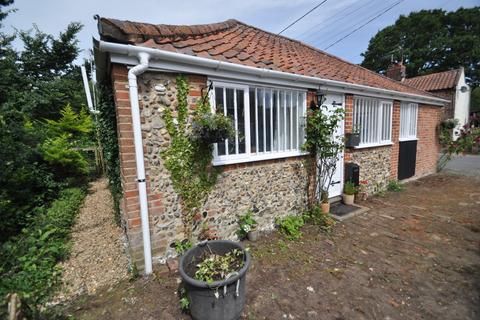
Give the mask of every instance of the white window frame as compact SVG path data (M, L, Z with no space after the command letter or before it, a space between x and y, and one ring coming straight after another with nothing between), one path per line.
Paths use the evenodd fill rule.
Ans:
M241 163L282 158L305 155L307 153L300 150L300 140L299 131L300 126L305 130L305 120L307 105L307 90L277 86L251 85L212 80L213 90L210 91L210 103L212 112L216 112L215 99L215 87L220 87L243 90L244 94L245 148L245 154L225 155L218 155L218 146L216 142L214 145L214 155L213 166ZM302 93L304 98L303 104L297 97L297 136L296 140L297 148L294 150L279 150L280 140L277 140L277 150L273 150L273 111L270 112L270 128L271 132L270 136L270 140L271 151L266 151L254 153L251 152L251 136L256 135L256 150L258 150L258 124L255 126L256 130L251 133L250 122L250 108L254 107L257 121L258 123L257 108L257 97L255 97L255 107L250 105L250 89L257 89L271 90L270 99L271 110L273 110L273 90ZM266 129L265 122L263 126L264 133L263 137L264 141L264 149L266 149L265 143L266 141ZM263 113L265 119L265 95L264 93ZM238 103L234 95L235 111L237 110L236 103ZM236 150L238 147L238 133L236 139ZM293 128L293 122L290 120L290 128ZM278 97L280 103L286 103ZM280 109L279 103L277 105L277 111ZM235 129L237 129L237 124L235 120ZM277 119L279 119L279 113L277 112ZM291 120L293 116L290 112ZM290 134L291 141L293 135ZM283 95L285 101L286 95ZM286 107L283 111L286 112Z
M418 113L419 107L417 103L405 102L401 102L400 109L400 116L399 137L399 141L406 141L417 140L418 124ZM414 118L414 122L410 121Z
M354 96L353 113L353 128L360 127L360 132L361 140L359 146L354 148L365 148L392 145L392 130L393 108L393 100L388 100L380 99L364 96ZM389 123L388 133L389 139L382 139L383 133L385 132L384 127L383 118L384 106L385 104L390 106L388 119ZM360 119L360 113L367 113L370 115L362 119L364 123L359 123ZM366 140L364 136L368 136L369 142L362 142L362 140ZM360 99L363 103L356 104ZM376 132L373 132L373 128L376 128ZM368 100L368 104L364 103ZM367 127L366 131L363 130Z

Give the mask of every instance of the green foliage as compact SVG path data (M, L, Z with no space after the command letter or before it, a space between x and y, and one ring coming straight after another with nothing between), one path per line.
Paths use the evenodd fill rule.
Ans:
M387 189L388 191L399 192L400 192L404 190L404 186L401 184L396 180L391 180L388 182Z
M244 263L244 251L237 249L233 249L233 250L223 255L219 255L211 253L206 256L199 264L196 265L197 269L195 273L195 279L200 281L204 281L208 283L225 279L230 273L238 271L243 267Z
M180 307L183 312L184 310L184 312L189 310L190 303L187 297L182 297L180 300Z
M480 110L480 87L477 87L472 90L471 97L470 111L473 112L479 112Z
M346 181L344 187L344 194L349 195L353 195L357 193L357 188L353 182L351 181Z
M248 210L246 214L244 215L239 216L238 223L239 225L239 229L237 230L237 234L240 239L245 239L248 233L256 228L257 224L253 217L253 211L249 210Z
M235 136L235 130L233 126L232 121L230 118L219 113L211 114L213 113L208 112L196 116L192 125L192 137L197 140L204 144L208 144L212 143L221 142L227 139L233 139Z
M306 140L302 148L305 151L309 152L311 162L310 167L316 166L316 170L317 176L315 180L316 186L315 190L319 191L322 197L322 202L325 195L328 197L328 191L331 184L331 180L336 169L338 157L344 146L343 141L343 137L335 134L339 125L344 117L344 108L337 108L333 110L328 110L328 106L323 104L322 100L319 105L316 105L308 111L306 122Z
M181 255L182 254L193 246L192 242L187 239L185 239L181 241L175 241L174 246L175 251L179 254Z
M64 189L60 194L58 200L54 201L51 207L40 212L34 217L29 225L23 229L21 233L4 243L0 250L0 317L5 316L6 308L5 296L9 293L18 293L21 299L23 311L29 319L38 317L40 305L46 302L48 298L54 291L60 279L61 271L57 263L67 257L69 250L69 241L71 227L74 223L75 217L84 198L85 192L78 188Z
M297 240L303 235L300 229L304 224L304 222L303 217L300 216L290 215L286 217L281 219L277 218L276 222L279 228L280 232L284 234L289 240Z
M311 224L319 226L322 230L326 232L330 232L336 224L335 220L331 217L331 215L327 213L323 213L321 207L317 205L311 208L311 209L304 213L303 217L305 222L311 223Z
M401 15L394 24L381 30L371 39L367 50L362 55L364 59L361 66L384 74L390 64L392 55L396 61L403 60L407 70L407 76L409 77L443 71L464 66L467 79L474 84L480 82L480 70L479 66L480 54L480 7L460 8L454 12L447 12L440 9L430 10L423 10L411 13L407 16Z
M187 312L189 311L190 303L189 299L188 299L186 290L182 285L178 291L180 299L180 307L183 312Z
M475 145L480 145L480 117L475 115L475 116L470 117L469 121L461 128L451 129L459 122L457 121L448 120L443 121L439 126L439 142L443 150L436 167L439 171L443 169L447 163L451 160L453 156L464 152L471 151ZM453 139L453 133L454 129L458 135L456 140Z
M212 144L207 144L202 141L192 138L188 121L188 104L187 100L188 88L188 84L184 76L178 76L176 80L178 107L175 118L172 109L166 108L162 116L166 126L167 131L171 138L171 142L168 148L163 151L161 155L164 160L165 166L170 173L172 182L174 189L182 200L183 210L182 220L187 238L191 236L193 218L200 208L206 199L209 193L215 184L220 170L211 166L213 156L213 148ZM201 118L211 110L207 99L202 98L193 115L195 119Z
M111 87L103 85L96 88L96 95L97 99L96 106L99 113L96 119L96 125L106 167L106 172L109 182L109 188L113 199L114 205L115 221L119 226L121 221L120 212L120 202L123 192L121 183L120 172L119 147L117 133L117 127L115 107Z
M65 146L64 140L56 139L60 134L51 133L41 122L46 119L54 120L62 117L60 110L69 102L74 110L79 111L85 99L79 68L73 65L79 51L77 44L76 36L81 27L79 24L72 24L58 38L37 31L33 34L28 32L19 32L19 39L25 49L20 52L14 49L11 43L15 36L6 35L0 31L0 161L1 165L0 176L0 220L0 243L6 241L9 237L18 233L36 215L56 197L59 189L66 186L70 182L78 182L78 170L70 171L57 170L54 154L61 145ZM0 1L0 21L12 10L4 10L4 6L9 5L12 1ZM71 140L78 141L78 135L74 133Z
M66 105L60 112L61 117L57 120L46 120L44 126L47 133L48 137L40 146L40 150L45 160L54 167L57 177L61 180L74 176L80 176L80 180L88 174L89 170L89 164L79 149L89 143L89 135L92 130L92 120L89 114L82 110L77 114L70 105Z
M13 110L9 111L0 111L0 160L1 164L0 175L0 218L2 222L0 226L0 245L12 235L17 234L28 222L30 218L36 214L37 209L55 198L59 185L54 179L54 175L36 148L43 136L31 128L23 113Z

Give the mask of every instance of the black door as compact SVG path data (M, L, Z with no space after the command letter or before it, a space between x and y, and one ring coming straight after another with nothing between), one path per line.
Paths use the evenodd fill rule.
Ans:
M417 140L413 140L409 141L403 141L399 142L399 150L398 173L398 179L400 180L409 178L415 175L416 158L417 144Z

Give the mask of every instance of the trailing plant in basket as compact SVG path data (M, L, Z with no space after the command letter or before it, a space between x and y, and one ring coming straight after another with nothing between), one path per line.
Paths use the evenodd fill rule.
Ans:
M220 136L220 134L212 134L214 127L225 129L227 120L223 119L216 115L211 115L211 110L208 101L208 93L201 98L193 114L193 120L197 129L192 129L189 123L189 112L187 98L189 86L184 76L177 76L176 81L178 106L175 116L172 109L167 107L162 116L166 125L166 129L171 138L171 143L161 154L166 168L170 173L174 190L180 196L183 210L182 220L186 237L191 238L195 215L200 215L199 210L206 200L217 180L220 170L212 166L213 151L212 136Z
M208 144L221 142L227 139L231 139L235 137L235 131L231 119L219 113L214 113L206 112L208 113L203 113L196 116L192 124L192 136L199 141Z

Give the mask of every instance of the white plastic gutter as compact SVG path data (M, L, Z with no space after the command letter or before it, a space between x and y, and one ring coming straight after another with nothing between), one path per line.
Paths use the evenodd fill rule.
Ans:
M387 95L391 95L406 99L415 99L415 100L443 106L448 101L440 98L426 96L417 94L407 93L361 85L338 81L307 76L248 66L194 56L151 48L138 46L100 41L99 46L100 51L113 53L130 56L136 56L140 53L147 53L154 59L162 60L209 68L215 70L221 70L240 73L247 74L264 78L281 79L295 82L300 81L317 85L321 85L342 88L347 88L355 90Z
M144 159L139 104L138 92L137 77L148 69L150 54L141 51L136 53L140 63L129 70L128 74L129 94L130 99L133 129L135 154L137 174L137 179L139 196L143 245L145 269L145 273L148 274L152 273L152 264L149 220L147 194L145 170L144 165Z

